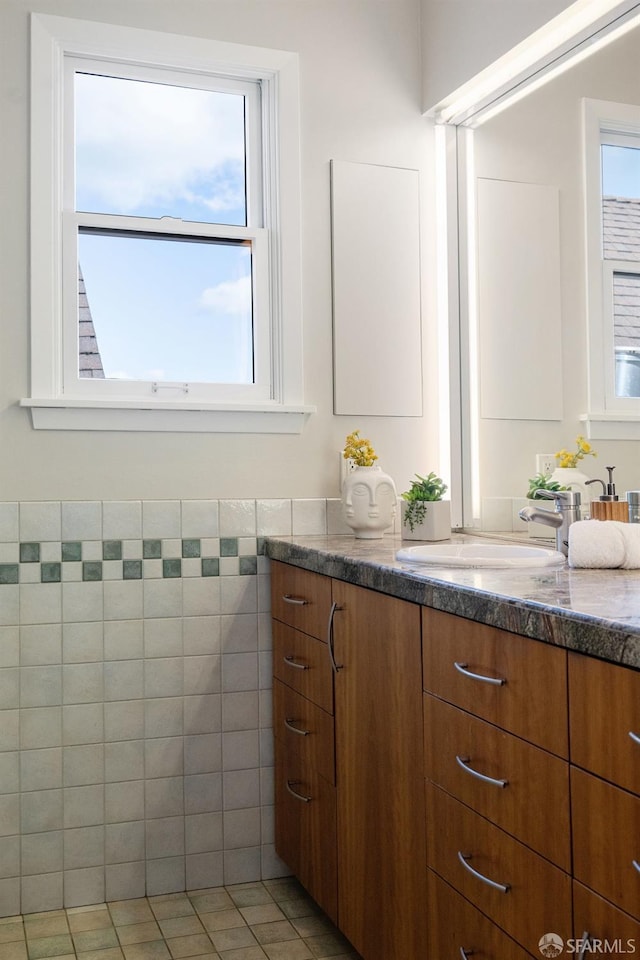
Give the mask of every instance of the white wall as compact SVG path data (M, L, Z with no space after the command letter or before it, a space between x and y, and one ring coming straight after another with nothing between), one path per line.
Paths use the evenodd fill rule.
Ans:
M582 97L640 104L640 76L637 69L640 31L635 30L479 128L475 135L476 176L550 185L560 189L560 232L562 337L546 337L529 359L539 374L539 390L546 390L541 359L547 351L562 349L563 421L481 420L480 453L481 496L486 497L524 497L527 487L526 481L535 471L535 453L551 453L563 447L572 448L575 436L585 431L578 418L587 411L587 342L583 160L581 123ZM615 465L618 493L640 486L639 444L635 441L593 441L599 456L586 458L580 465L589 476L606 479L605 465Z
M423 70L423 107L427 110L501 56L571 4L566 0L422 0L422 39L424 59Z
M329 162L331 158L419 168L423 179L422 198L429 198L430 157L429 125L420 114L419 0L382 3L364 0L184 0L93 0L4 0L0 6L3 81L0 94L4 187L1 192L0 271L0 450L0 500L337 496L339 451L348 432L357 427L373 441L383 466L404 490L413 473L438 468L434 360L426 360L425 418L347 418L332 415L331 294L329 213ZM28 412L16 405L28 392L28 10L293 50L300 54L302 142L304 331L306 402L318 407L300 436L108 433L33 431ZM425 271L425 351L428 358L436 355L431 330L432 278ZM429 199L423 199L423 224L432 222ZM427 234L425 249L433 242Z

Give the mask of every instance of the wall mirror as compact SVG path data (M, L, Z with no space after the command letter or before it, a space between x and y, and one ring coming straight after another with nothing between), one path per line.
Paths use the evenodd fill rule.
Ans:
M448 225L457 240L455 252L450 246L449 310L460 315L459 340L462 374L458 386L461 399L460 423L453 439L463 449L460 476L453 479L465 528L518 531L517 508L536 469L536 457L572 444L578 433L587 436L599 452L586 471L593 477L606 476L604 464L616 464L619 492L640 487L640 114L640 4L626 2L590 32L530 68L528 80L518 76L510 91L504 88L465 110L439 133L447 155L455 155L455 217L450 210Z

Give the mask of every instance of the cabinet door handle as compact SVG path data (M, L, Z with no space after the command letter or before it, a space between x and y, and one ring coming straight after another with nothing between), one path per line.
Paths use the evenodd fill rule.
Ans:
M467 677L494 685L500 686L506 684L506 679L490 677L475 673L467 669L468 665L465 663L453 662L456 670Z
M469 757L462 757L456 754L456 760L458 764L465 772L482 781L498 787L503 788L508 784L508 780L492 778L477 771L468 765L471 761Z
M640 864L637 860L633 859L632 864L636 871L640 873Z
M629 736L635 743L640 744L640 736L636 734L633 731L629 731Z
M474 954L474 951L470 949L466 949L462 947L460 947L460 954L461 960L466 960L466 959Z
M458 851L458 859L465 869L475 877L491 887L504 893L508 892L511 886L498 883L485 876L477 871L468 864L467 860L471 858L471 854L464 854L460 851Z
M301 781L297 780L286 779L286 786L287 790L292 796L301 801L307 803L311 802L312 797L301 794L292 788L301 784Z
M305 670L309 669L309 665L296 662L294 655L290 654L283 657L284 662L291 667L301 670Z
M334 601L331 606L327 626L327 643L331 667L335 675L344 666L336 663L334 649L333 626L334 615L336 611L341 609L339 605Z
M306 605L310 602L306 599L302 598L298 598L288 594L284 594L282 598L285 602L294 605L303 606L301 605Z
M307 736L311 731L297 727L295 724L294 718L285 718L284 723L285 727L292 732L302 736Z
M582 935L583 946L580 952L578 960L585 960L587 952L587 948L591 943L591 938L587 930L585 930Z

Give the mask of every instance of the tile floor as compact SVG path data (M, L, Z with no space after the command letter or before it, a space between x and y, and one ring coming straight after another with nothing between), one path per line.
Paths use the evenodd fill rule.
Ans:
M293 878L275 880L66 909L0 919L0 960L75 960L198 960L314 960L318 958L358 960L358 955Z

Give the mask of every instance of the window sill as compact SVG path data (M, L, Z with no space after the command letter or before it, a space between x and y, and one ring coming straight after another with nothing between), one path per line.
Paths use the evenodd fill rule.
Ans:
M294 434L301 433L309 416L316 411L315 407L303 405L257 404L244 407L220 404L190 402L160 401L142 402L138 400L126 401L47 398L28 398L20 401L20 406L30 408L33 428L37 430L83 430L171 432L248 433Z
M616 413L593 413L580 415L580 421L585 424L587 437L591 440L640 440L640 415Z

